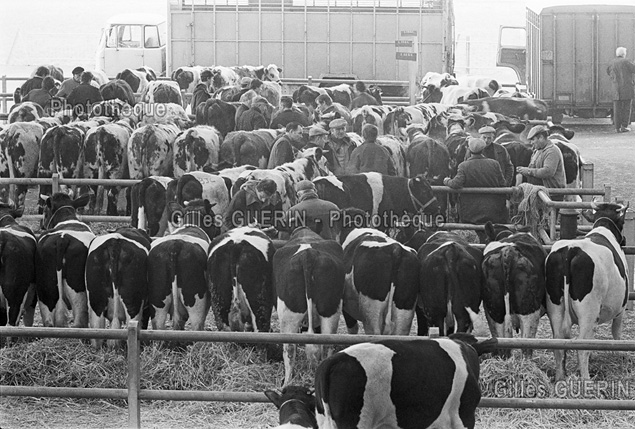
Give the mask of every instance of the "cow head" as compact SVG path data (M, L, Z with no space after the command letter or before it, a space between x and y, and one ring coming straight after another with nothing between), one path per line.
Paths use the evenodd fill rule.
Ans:
M280 393L274 391L268 390L264 392L267 397L276 407L279 411L279 423L283 425L291 422L295 423L310 424L306 427L317 427L317 422L315 416L315 401L314 390L300 386L292 386L290 385L283 388Z
M328 168L326 159L323 155L323 149L319 147L311 147L303 149L299 152L297 158L308 158L313 162L318 174L314 174L314 176L327 176L331 174L330 170Z
M486 244L493 241L499 241L503 239L512 235L517 232L524 232L528 233L532 229L528 226L517 226L516 228L512 229L507 226L503 224L494 224L488 220L484 226L485 237L486 241L481 244Z
M408 180L407 185L411 200L414 207L415 211L430 214L437 214L440 209L439 203L434 195L431 187L424 175L419 175Z
M24 211L24 206L17 207L14 201L10 197L6 189L1 187L0 192L0 226L4 226L5 224L10 223L9 218L14 219L18 218L22 216Z
M282 68L279 67L274 64L269 64L268 66L264 67L263 74L263 79L261 80L265 80L279 83L281 81L280 74L282 72Z
M169 232L172 233L179 227L186 226L193 226L202 229L212 240L220 231L220 224L216 217L212 207L217 203L211 203L206 199L194 200L185 202L183 206L174 201L169 201L167 207Z
M370 85L368 88L368 93L376 99L379 105L383 105L382 98L383 92L381 88L377 85Z
M69 193L59 192L50 196L44 195L40 195L40 198L45 201L42 221L40 226L42 230L47 230L53 228L59 223L66 220L76 219L76 209L86 206L90 199L90 194L85 194L73 200Z
M179 89L186 90L189 86L194 80L194 73L190 70L185 70L181 67L180 67L172 73L171 79L179 84Z
M596 203L592 203L593 217L593 227L604 227L610 230L615 236L620 245L625 245L625 239L622 234L625 216L630 203L625 206L621 204L611 203Z

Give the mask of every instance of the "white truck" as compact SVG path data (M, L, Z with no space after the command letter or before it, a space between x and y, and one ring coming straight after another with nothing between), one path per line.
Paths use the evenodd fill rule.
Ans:
M124 68L148 65L168 75L180 66L199 65L266 65L272 63L282 67L284 78L348 77L369 80L407 80L412 73L412 61L416 64L416 74L421 78L427 71L452 72L454 64L454 17L452 0L167 0L167 20L155 17L144 20L129 18L111 19L103 34L98 55L98 66L112 76Z

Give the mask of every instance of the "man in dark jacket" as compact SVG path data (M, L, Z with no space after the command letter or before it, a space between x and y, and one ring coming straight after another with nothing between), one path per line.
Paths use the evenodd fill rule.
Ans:
M251 131L263 128L267 128L267 122L263 114L262 106L258 103L253 103L249 109L245 111L237 117L236 124L236 131Z
M43 80L41 88L31 90L22 100L23 102L30 101L39 104L43 108L45 112L50 113L50 108L52 97L50 91L55 87L55 83L54 79L50 76L46 76Z
M496 131L492 126L483 126L478 131L482 139L486 144L486 146L482 153L486 157L498 161L505 180L506 186L511 186L514 179L514 167L508 152L501 144L493 142ZM471 154L468 147L465 158L466 160L470 158Z
M269 179L249 181L242 185L240 190L233 196L226 211L223 221L222 232L238 227L250 225L267 226L271 226L274 220L272 216L263 216L264 209L270 202L277 190L277 185L273 180Z
M20 93L24 96L28 94L31 90L35 89L39 89L42 87L43 79L50 74L49 70L46 66L41 66L37 68L37 69L34 77L29 79L22 85L20 89Z
M294 161L298 152L305 146L305 141L302 134L302 126L296 122L290 122L286 127L286 132L279 137L274 143L271 149L267 168L271 169L288 162Z
M81 76L81 82L79 86L71 91L67 99L67 103L72 107L74 118L81 117L87 117L91 110L93 104L103 101L103 99L98 89L90 84L93 78L93 74L90 72L83 72Z
M341 118L330 121L329 128L330 135L324 145L324 155L327 161L327 165L330 171L336 176L348 174L348 168L352 154L355 148L355 145L346 133L347 121Z
M617 132L626 132L630 131L629 125L631 121L631 112L633 99L635 98L635 64L626 59L626 48L619 46L616 50L616 57L607 68L607 72L611 79L613 84L613 103L614 107L613 112L613 121Z
M200 75L200 82L195 88L192 94L191 105L191 111L195 114L197 106L202 103L204 103L211 98L211 94L209 93L209 89L212 83L212 73L210 69L205 69Z
M351 103L351 110L361 107L365 105L379 105L378 101L368 92L365 83L361 81L357 81L355 85L355 97Z
M349 165L349 170L350 174L356 174L368 172L375 172L387 175L395 176L396 172L395 167L391 158L390 154L386 148L377 143L378 129L374 124L365 124L362 130L362 136L364 139L364 143L353 151Z
M444 178L443 184L455 189L475 187L505 187L505 181L499 163L486 157L482 153L486 146L485 142L481 139L475 138L469 138L468 147L472 154L469 159L459 164L457 173L454 178ZM508 211L506 205L506 196L499 194L475 194L461 193L460 198L459 217L461 222L475 224L483 224L488 221L495 223L508 223Z
M315 186L310 180L304 180L297 183L295 187L299 202L287 211L285 224L280 230L290 232L299 227L307 227L318 234L323 238L329 240L336 240L340 229L332 222L339 217L333 215L340 212L338 206L331 202L319 199Z
M291 97L287 96L281 96L281 109L274 117L270 125L270 128L274 129L286 127L289 123L293 122L301 124L303 127L307 127L311 125L311 122L308 117L298 110L293 108L293 101Z

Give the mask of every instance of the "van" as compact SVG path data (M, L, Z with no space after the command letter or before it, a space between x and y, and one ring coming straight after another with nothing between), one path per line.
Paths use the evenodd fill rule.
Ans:
M96 55L96 69L104 71L108 77L113 77L126 68L135 69L144 66L150 67L156 72L157 76L165 76L166 67L167 23L166 17L154 14L122 14L111 17L102 32Z

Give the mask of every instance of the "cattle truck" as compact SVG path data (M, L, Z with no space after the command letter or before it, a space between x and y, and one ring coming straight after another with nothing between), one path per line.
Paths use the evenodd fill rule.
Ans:
M563 114L587 118L606 117L612 109L612 85L606 69L615 55L615 49L619 46L626 47L631 57L635 51L635 7L632 1L619 4L609 0L608 4L580 4L539 8L533 5L526 8L526 27L500 27L497 65L510 67L517 72L520 82L526 82L528 91L549 104L553 122L561 122Z
M272 63L282 67L284 78L340 78L387 81L409 80L414 62L418 78L428 71L452 72L454 63L454 18L452 0L168 0L168 39L167 62L168 75L180 66L199 65L267 65Z

